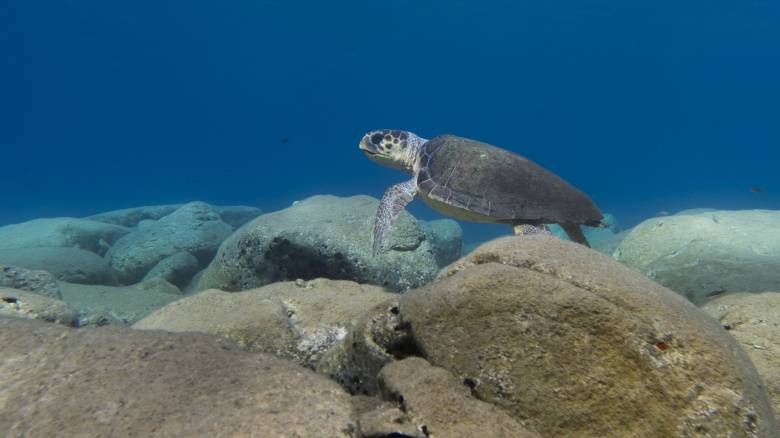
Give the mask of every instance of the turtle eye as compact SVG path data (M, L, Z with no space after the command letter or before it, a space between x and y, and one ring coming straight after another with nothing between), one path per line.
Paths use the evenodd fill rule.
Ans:
M378 146L380 145L382 140L383 140L383 135L380 133L374 133L370 138L371 142L375 145Z

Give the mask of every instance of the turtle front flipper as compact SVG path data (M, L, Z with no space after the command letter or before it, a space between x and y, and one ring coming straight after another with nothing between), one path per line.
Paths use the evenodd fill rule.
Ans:
M408 181L391 186L384 194L380 202L373 225L373 244L372 248L374 257L379 254L384 235L391 227L400 212L404 210L405 206L412 201L417 191L416 177Z

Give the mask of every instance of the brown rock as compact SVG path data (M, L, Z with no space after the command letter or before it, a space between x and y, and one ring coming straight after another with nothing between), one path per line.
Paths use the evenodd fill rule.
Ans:
M408 419L399 423L411 423L426 436L441 437L523 437L527 438L538 437L507 413L495 406L472 397L469 388L445 369L432 366L422 358L412 357L398 361L394 361L383 368L379 375L383 396L388 399L397 401Z
M71 329L57 325L11 318L0 318L0 343L3 347L3 359L0 363L0 428L7 437L38 436L126 436L149 437L195 436L224 437L248 436L353 437L355 433L350 397L336 384L293 363L262 354L231 350L205 335L138 331L121 327L105 327L94 329Z
M705 304L701 309L720 321L723 326L739 341L742 347L750 357L767 386L774 408L776 420L780 425L780 292L765 292L763 293L740 293L721 296Z
M295 361L302 365L314 368L328 351L341 342L360 317L375 305L397 295L389 293L378 287L339 280L316 279L308 282L303 281L274 283L261 288L237 293L231 293L215 290L208 290L172 303L158 310L135 324L134 328L147 330L151 329L178 332L200 332L213 334L229 338L244 349L269 353Z
M478 248L471 254L443 271L438 282L408 293L401 297L401 317L411 325L412 335L426 358L434 365L443 367L471 384L477 397L503 408L545 436L608 437L620 436L669 437L720 435L770 437L778 434L766 390L749 359L734 339L717 322L678 295L613 260L586 247L546 236L500 238Z

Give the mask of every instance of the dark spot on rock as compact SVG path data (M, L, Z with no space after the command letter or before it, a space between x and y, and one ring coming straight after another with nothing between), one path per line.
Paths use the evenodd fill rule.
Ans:
M371 141L373 144L378 146L381 143L383 136L381 133L376 133L371 136Z
M387 134L384 136L384 140L389 141L391 141L392 137L388 134Z
M705 296L708 297L712 297L720 295L726 292L726 289L718 289L707 293Z
M398 144L399 143L399 139L397 138L393 138L393 142L394 144Z
M391 306L390 312L395 315L397 315L401 312L400 311L398 306L393 306L392 308Z
M13 297L3 297L2 300L7 303L12 304L14 304L18 302L18 299Z
M477 397L477 394L476 389L478 385L478 383L476 380L469 377L465 377L463 380L463 384L467 386L470 389L472 396Z
M275 237L264 254L265 264L270 266L264 267L264 274L272 281L285 281L298 279L309 280L322 277L332 279L351 279L355 278L353 266L345 256L339 252L332 254L324 254L310 247L299 245L285 238Z
M400 143L400 147L403 149L406 148L408 144L407 141L403 141Z
M400 133L400 137L403 141L404 140L408 139L408 134L406 132L402 132Z
M667 350L672 347L668 344L664 342L657 342L655 345L656 348L661 351L667 351Z
M387 353L400 360L401 359L414 356L418 356L422 357L422 353L420 349L413 339L411 335L410 325L407 323L402 323L393 328L396 334L391 337L385 346Z

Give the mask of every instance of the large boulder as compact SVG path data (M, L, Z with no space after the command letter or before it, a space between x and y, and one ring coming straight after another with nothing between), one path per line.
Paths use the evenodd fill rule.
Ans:
M422 355L433 365L445 368L471 387L479 399L500 406L544 436L607 437L640 436L647 437L734 436L774 437L778 434L766 389L747 355L721 325L685 299L606 256L585 247L547 235L502 238L483 245L468 256L442 271L437 282L400 296L400 313Z
M780 229L780 211L756 210L741 211L724 211L684 212L676 215L650 219L638 225L622 242L614 254L617 260L637 270L663 285L685 296L695 303L703 303L709 296L730 292L758 292L768 290L780 290Z
M165 330L175 332L204 332L227 338L247 350L271 353L311 368L316 368L323 357L328 356L333 347L341 343L360 317L375 305L393 296L379 287L351 282L319 279L311 281L285 282L274 283L258 289L237 293L231 293L215 290L208 290L172 303L156 311L135 324L133 328L151 330Z
M377 200L367 196L343 198L332 196L314 196L283 210L263 215L241 228L222 244L216 256L200 279L198 289L214 288L229 291L240 291L279 281L320 278L341 279L384 286L395 291L400 291L425 284L433 278L438 269L432 249L413 217L405 212L401 213L386 238L383 251L377 258L371 255L371 227L378 204Z
M116 225L83 219L69 218L48 218L31 220L27 222L0 227L0 249L14 249L36 247L75 247L101 255L119 238L130 232L128 228Z
M749 356L767 385L774 408L777 421L780 425L780 292L765 292L763 293L739 293L720 296L705 304L702 309L718 320L740 343Z
M292 363L265 354L237 351L204 334L177 334L112 327L85 330L20 319L0 318L0 343L3 347L0 365L0 429L8 437L39 436L235 437L240 436L276 437L354 437L357 426L353 418L350 396L334 382Z
M85 326L98 326L110 324L128 325L132 324L158 309L182 297L178 288L164 280L157 278L130 286L119 287L103 285L88 285L59 282L58 285L62 293L62 300L80 312L81 316L80 325Z
M463 233L462 229L458 223L450 218L430 221L420 221L420 226L431 246L434 252L438 266L443 267L448 265L461 257L463 242Z
M16 289L34 293L53 299L61 299L61 292L58 287L56 280L52 274L48 272L40 270L34 270L6 265L0 265L0 287Z
M120 282L128 284L141 280L145 274L166 257L184 251L191 253L204 266L208 263L221 242L232 233L232 227L221 220L219 214L207 204L200 202L194 202L185 205L168 215L156 221L144 221L131 233L118 240L110 249L106 255Z
M30 247L32 248L0 249L0 263L23 267L28 269L49 271L58 280L74 283L87 284L116 284L116 279L106 259L92 252L77 248L69 247Z
M0 316L8 316L32 319L37 319L76 327L79 323L79 315L77 311L64 302L57 299L22 290L0 287Z

